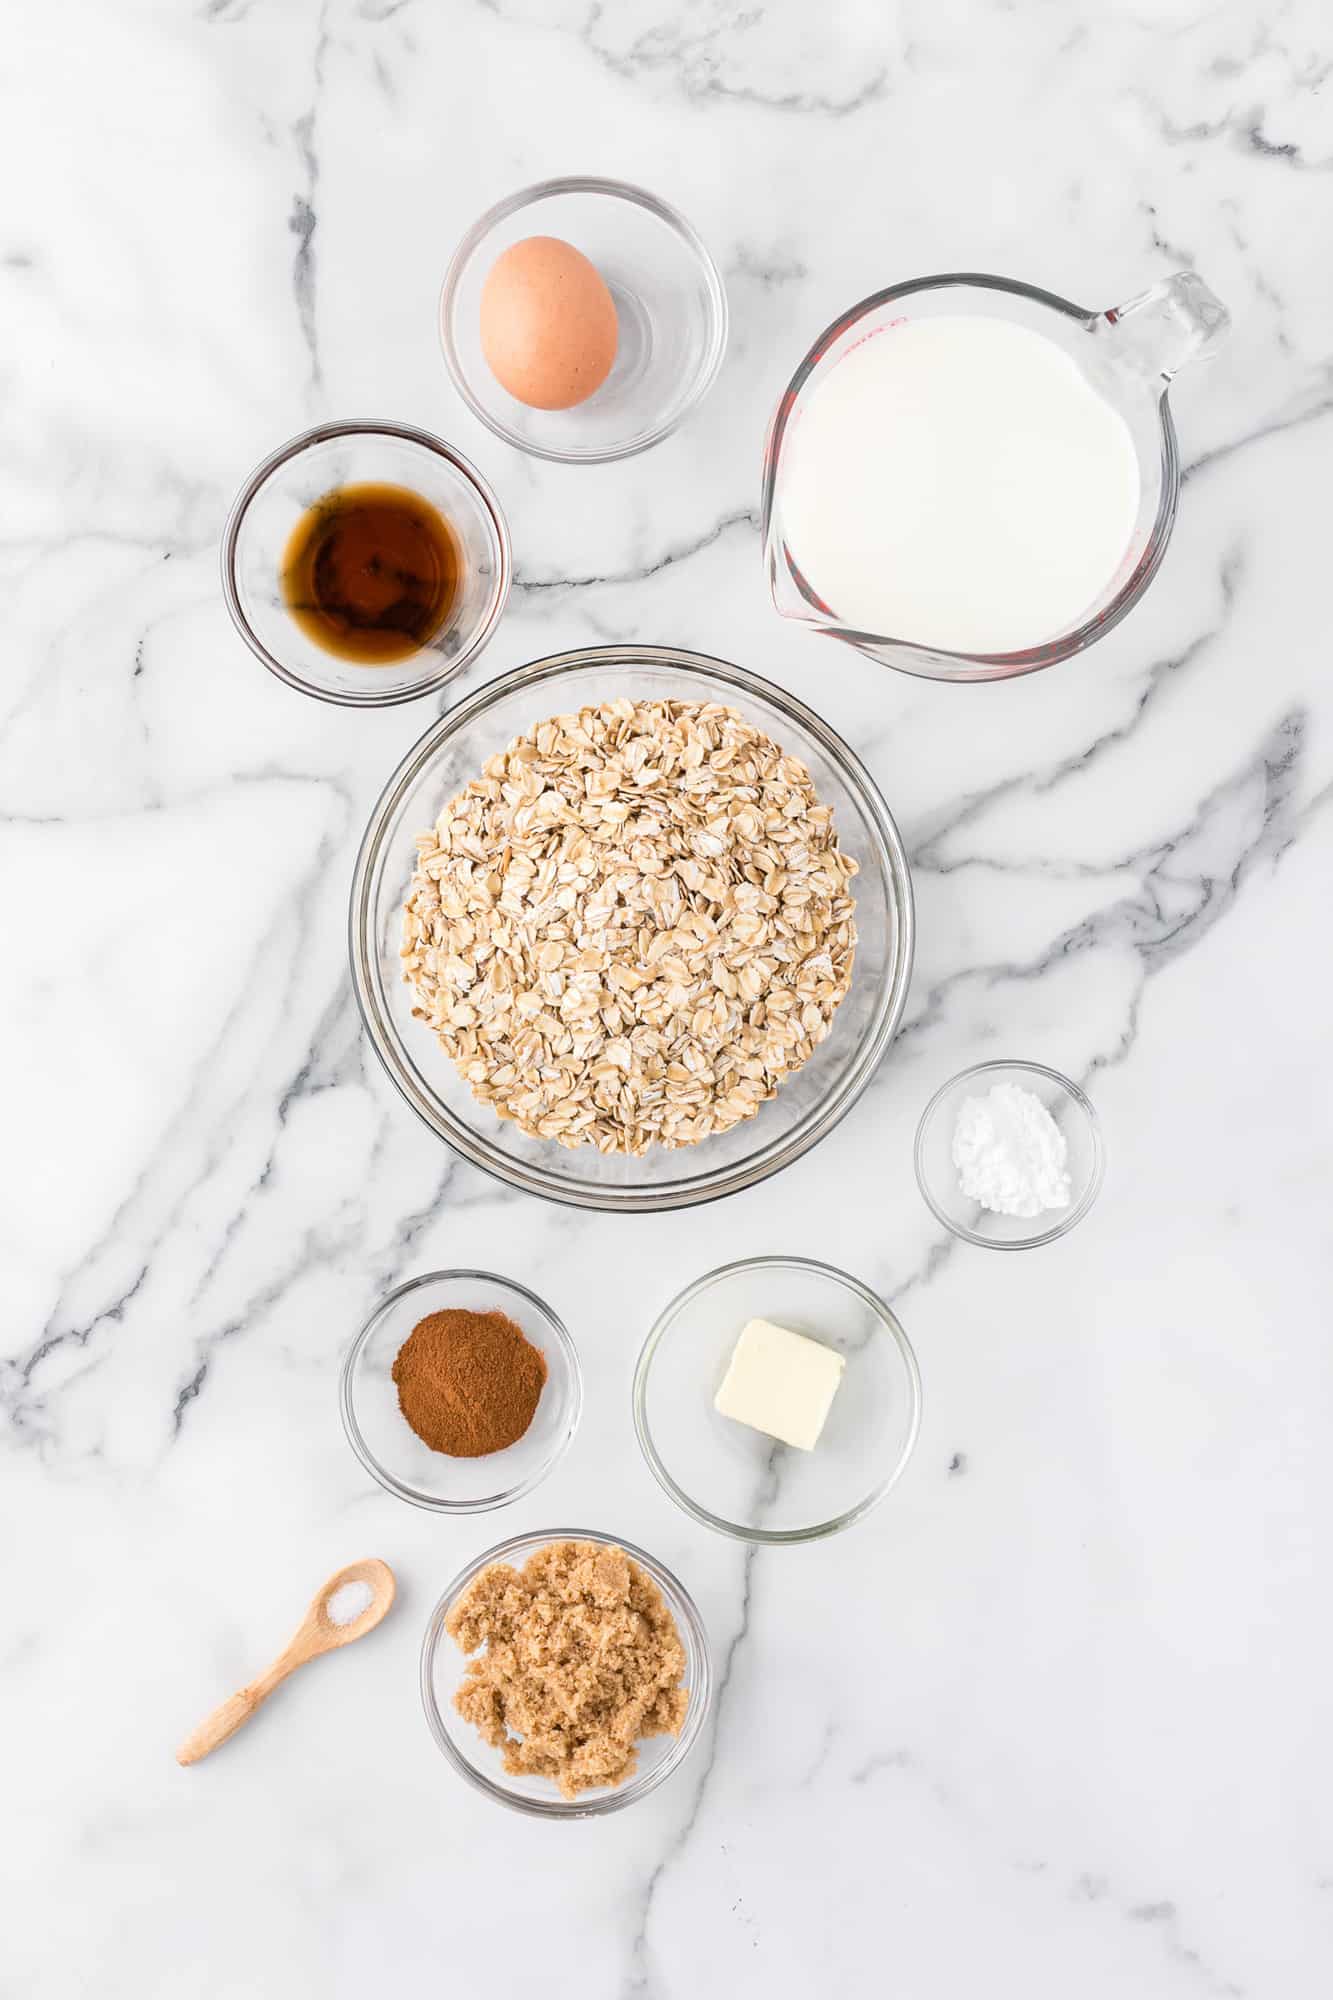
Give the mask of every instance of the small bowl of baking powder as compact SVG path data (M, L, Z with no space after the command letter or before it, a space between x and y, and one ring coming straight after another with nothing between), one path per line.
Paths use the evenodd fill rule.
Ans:
M969 1067L946 1082L929 1101L915 1135L915 1171L922 1196L936 1217L958 1238L981 1247L1009 1250L1037 1247L1065 1235L1087 1214L1100 1189L1104 1168L1103 1142L1095 1108L1080 1086L1045 1065L1023 1061L993 1061Z

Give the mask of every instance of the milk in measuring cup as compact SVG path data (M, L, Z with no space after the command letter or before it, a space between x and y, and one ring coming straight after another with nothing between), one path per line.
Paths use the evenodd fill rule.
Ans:
M1129 548L1141 496L1138 463L1128 425L1055 342L1007 319L944 315L891 323L850 351L817 388L788 436L783 473L783 528L787 549L806 581L842 625L932 648L974 654L1017 652L1069 631L1104 597Z

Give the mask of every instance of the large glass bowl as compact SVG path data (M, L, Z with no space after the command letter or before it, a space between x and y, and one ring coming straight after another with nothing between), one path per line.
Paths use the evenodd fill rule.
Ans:
M584 1529L556 1529L515 1536L480 1555L455 1577L436 1604L423 1639L420 1673L422 1698L427 1720L438 1747L462 1777L491 1799L526 1814L551 1821L600 1817L629 1806L652 1793L679 1767L699 1738L709 1715L712 1696L712 1672L707 1632L697 1606L679 1579L653 1556L622 1538ZM506 1773L501 1750L488 1745L473 1726L458 1715L452 1699L464 1679L467 1659L445 1631L445 1622L454 1605L479 1574L496 1562L520 1569L541 1548L569 1539L620 1548L647 1573L659 1590L673 1618L686 1655L684 1682L690 1696L680 1735L640 1739L636 1772L620 1786L590 1790L566 1800L548 1778Z
M593 648L540 659L486 685L431 727L400 764L372 812L356 864L351 892L350 949L354 985L367 1034L392 1080L418 1116L471 1163L526 1191L585 1208L632 1212L687 1207L746 1188L793 1162L820 1140L856 1102L890 1044L905 1006L913 955L913 902L907 861L896 826L874 783L849 749L804 703L751 673L707 656L652 645ZM669 697L731 704L808 767L819 797L831 805L840 843L860 864L853 886L859 939L851 990L838 1009L827 1039L755 1117L694 1146L628 1157L532 1139L476 1100L427 1026L415 1018L400 962L401 911L415 863L415 835L432 827L442 808L496 752L545 717L626 695L634 699Z

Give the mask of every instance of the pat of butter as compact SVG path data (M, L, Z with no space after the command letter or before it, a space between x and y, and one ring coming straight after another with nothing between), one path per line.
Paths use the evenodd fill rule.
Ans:
M737 1340L726 1375L713 1401L717 1412L795 1447L811 1451L819 1438L845 1367L844 1357L821 1343L761 1318L748 1321Z

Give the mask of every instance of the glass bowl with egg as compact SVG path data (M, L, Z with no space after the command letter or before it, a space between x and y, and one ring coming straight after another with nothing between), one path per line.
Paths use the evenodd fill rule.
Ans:
M825 1263L797 1257L774 1256L737 1261L702 1276L672 1300L654 1323L638 1359L633 1387L633 1417L643 1456L664 1490L693 1519L736 1540L779 1545L823 1539L860 1521L892 1488L911 1457L921 1420L921 1385L916 1359L905 1332L890 1307L862 1281ZM782 1353L760 1353L758 1369L740 1383L744 1350L756 1325L769 1336L797 1336L796 1347L825 1362L829 1381L789 1379ZM731 1412L780 1410L774 1429L786 1429L793 1413L805 1436L792 1444L719 1406Z
M495 631L508 599L513 569L508 528L495 496L476 469L450 445L423 430L387 421L357 420L323 424L288 441L257 465L236 496L221 538L223 595L235 627L258 659L287 685L329 703L365 707L396 705L443 688L478 656Z
M489 209L464 236L447 269L440 300L440 335L448 373L469 408L496 436L536 457L568 463L597 463L629 457L659 442L678 426L706 394L722 364L729 325L726 295L714 262L692 224L666 203L641 188L603 178L562 178L523 189Z
M402 760L372 812L354 870L349 923L353 982L366 1032L390 1079L418 1117L468 1161L517 1188L579 1207L629 1213L694 1206L755 1184L809 1152L857 1102L893 1039L906 1003L913 954L914 914L908 862L893 818L869 775L845 743L805 704L760 677L720 660L660 645L591 647L535 661L486 684L439 720ZM822 1040L753 1115L690 1145L651 1146L639 1155L533 1136L476 1096L424 1018L403 967L404 907L418 868L418 839L495 756L544 720L596 704L667 699L730 708L804 766L819 800L830 809L838 846L857 863L851 884L857 938L849 985Z

